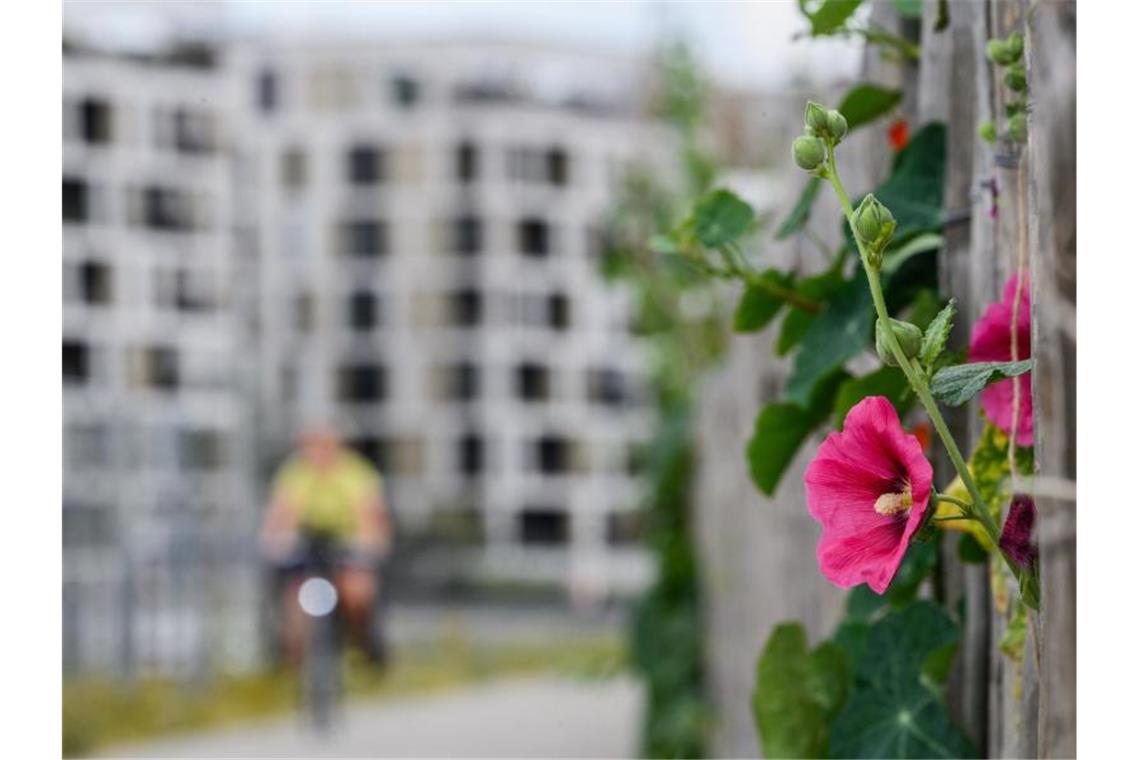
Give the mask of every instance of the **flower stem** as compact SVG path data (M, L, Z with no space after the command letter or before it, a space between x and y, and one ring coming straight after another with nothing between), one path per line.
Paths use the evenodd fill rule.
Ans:
M965 512L969 513L971 506L969 503L952 496L941 493L935 493L934 497L935 501L949 503L957 506Z
M954 439L930 391L924 374L917 370L902 350L893 330L882 330L883 335L892 354L929 416L959 476L967 488L973 504L968 507L969 515L981 523L995 547L999 547L1000 531L982 496ZM853 207L838 174L835 158L834 145L829 144L826 174L839 200L857 246L871 292L877 316L884 324L888 324L889 316L885 303L878 268L871 265L867 252L855 228ZM1016 577L1020 577L1018 569L1006 555L998 550Z
M804 296L792 289L781 286L764 278L748 263L740 249L734 244L729 243L720 249L729 270L745 281L748 286L763 290L795 307L812 314L819 313L822 309L821 304Z

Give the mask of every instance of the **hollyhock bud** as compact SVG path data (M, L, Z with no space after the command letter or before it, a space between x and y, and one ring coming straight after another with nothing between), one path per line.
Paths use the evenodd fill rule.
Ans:
M873 263L878 260L883 249L892 237L897 225L895 220L889 209L875 198L874 194L868 194L854 212L854 224L855 232L866 248Z
M846 118L837 110L830 110L827 114L827 127L828 131L836 143L842 140L848 131L848 126Z
M1038 560L1038 549L1034 532L1036 517L1036 506L1031 496L1024 494L1015 494L1012 499L1005 523L1000 536L999 547L1016 565L1024 570L1032 571Z
M809 135L802 135L793 141L792 152L795 163L802 169L809 171L813 171L823 163L825 156L825 147L819 138Z
M808 101L805 107L804 118L804 122L806 129L818 136L825 136L828 132L828 110L821 105L813 101Z
M996 140L997 134L993 121L988 120L979 125L978 132L979 136L988 143L992 143Z
M1015 31L1010 34L1005 43L1006 52L1010 58L1010 63L1015 62L1021 58L1024 47L1023 37L1020 33Z
M986 44L986 55L989 60L998 65L1006 65L1009 61L1009 57L1006 44L1003 40L997 39L989 39Z
M894 334L904 355L908 358L912 358L917 355L921 347L923 335L922 330L913 324L892 318L890 322L890 327ZM884 331L883 324L880 319L876 324L876 350L883 363L889 366L897 366L897 362L893 353L890 349Z
M1026 89L1027 83L1026 72L1024 66L1018 64L1010 67L1006 72L1004 79L1006 86L1017 92L1022 92Z

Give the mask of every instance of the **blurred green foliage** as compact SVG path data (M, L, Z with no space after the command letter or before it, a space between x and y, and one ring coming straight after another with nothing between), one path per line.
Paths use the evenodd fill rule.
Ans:
M650 377L659 419L646 454L644 505L647 515L647 541L658 568L658 578L635 608L630 634L631 661L647 685L647 702L642 735L642 754L648 757L704 757L711 712L704 693L700 569L694 543L692 491L697 461L693 424L694 392L699 377L723 351L729 330L727 314L701 269L694 267L669 237L696 198L708 189L716 173L716 163L700 147L705 87L687 48L674 43L660 53L656 113L671 127L678 141L678 158L683 178L680 187L670 186L649 170L631 171L609 222L602 272L631 292L635 305L635 326L651 356ZM741 204L707 219L690 233L703 237L738 236L755 222L750 208Z

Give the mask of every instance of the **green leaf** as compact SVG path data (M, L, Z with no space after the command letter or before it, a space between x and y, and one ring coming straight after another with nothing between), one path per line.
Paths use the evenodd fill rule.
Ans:
M938 250L944 245L945 239L941 234L927 232L916 235L897 248L889 252L883 259L881 270L884 276L888 277L896 273L912 257L919 254Z
M694 236L705 248L716 249L735 241L747 232L755 221L756 217L752 207L730 191L725 189L718 189L705 194L695 205L692 217Z
M1013 615L1007 625L1006 630L999 644L1000 649L1007 657L1020 662L1023 658L1027 629L1027 617L1026 606L1019 601L1015 607Z
M965 736L951 721L941 697L931 684L942 676L958 640L957 628L946 612L931 602L920 599L870 625L855 665L856 689L830 725L830 756L847 758L974 757L976 752Z
M837 371L820 383L813 394L807 407L788 402L776 402L766 405L757 416L753 433L746 446L746 457L753 480L759 490L767 496L773 495L784 472L808 436L826 419L833 404L836 390L850 376L842 371Z
M800 11L811 21L811 32L813 36L829 34L844 26L847 20L861 4L862 0L824 0L814 12L809 12L807 0L799 0Z
M886 88L870 83L861 83L851 88L844 96L838 108L847 121L849 131L868 123L891 111L903 98L900 90Z
M895 234L895 241L906 241L923 232L940 232L943 218L943 197L946 156L946 129L943 123L931 122L916 132L906 147L896 155L889 178L873 191L876 197L890 209L898 225ZM843 229L847 246L855 251L855 243L845 219ZM857 207L860 198L854 200Z
M988 553L970 533L962 533L958 541L957 552L959 558L963 563L970 564L980 564L985 562L988 558Z
M944 307L946 302L941 299L933 290L927 288L919 291L914 298L906 319L925 331L938 314Z
M913 400L909 384L901 370L895 367L884 366L874 372L845 381L840 387L836 395L833 420L836 428L841 428L845 417L852 407L868 396L885 396L895 407L901 418L908 410Z
M890 0L896 12L900 17L913 18L921 18L922 14L922 0Z
M784 356L801 341L804 335L819 315L796 308L790 308L784 318L776 344L776 355ZM834 293L843 287L845 281L840 270L837 268L826 271L819 275L800 280L795 286L797 293L816 301L826 301L832 297Z
M835 644L826 641L809 654L805 629L798 623L784 623L777 626L769 637L757 665L755 690L752 699L753 713L763 751L767 757L801 758L823 757L827 752L827 721L844 701L848 680L846 658L842 649Z
M931 392L938 399L951 406L958 406L966 403L990 383L1005 378L1012 378L1030 371L1033 365L1032 358L1014 362L978 362L945 367L935 374L931 382Z
M955 300L951 299L926 328L918 357L924 366L929 367L936 361L943 351L952 329L955 312Z
M856 692L830 726L830 757L837 758L972 758L978 755L963 733L953 724L939 694L922 683L916 681L889 690L867 689Z
M822 185L822 180L818 177L810 177L803 189L793 209L781 224L775 236L775 240L783 240L800 231L805 227L810 218L811 212L816 198Z
M937 547L930 543L912 543L908 548L900 567L885 594L888 601L895 608L903 607L911 603L916 597L922 583L930 574L937 562Z
M805 405L817 383L847 361L867 349L874 320L873 303L865 277L861 270L854 278L846 282L823 311L804 332L801 349L796 356L786 390L788 400Z
M784 304L784 300L772 294L767 290L755 285L748 285L743 293L734 317L734 329L738 332L752 332L761 330L771 322ZM760 275L760 279L784 288L792 288L792 279L790 275L775 269L768 269Z

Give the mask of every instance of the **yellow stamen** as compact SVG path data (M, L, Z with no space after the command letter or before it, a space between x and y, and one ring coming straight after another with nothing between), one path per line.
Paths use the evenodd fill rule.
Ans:
M906 511L912 506L913 502L911 489L908 485L901 493L884 493L877 499L874 505L875 512L881 515L890 516Z

